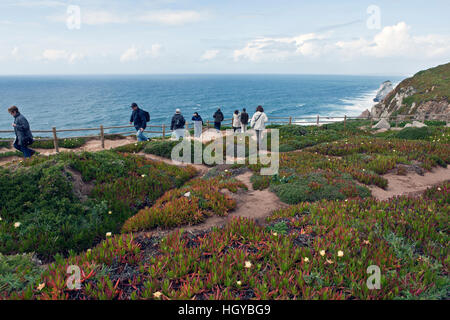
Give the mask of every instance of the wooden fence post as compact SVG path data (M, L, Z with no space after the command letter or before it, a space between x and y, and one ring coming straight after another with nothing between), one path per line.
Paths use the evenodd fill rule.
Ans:
M289 119L289 125L292 125L292 116L290 116Z
M59 148L57 136L56 129L56 127L53 127L52 130L53 134L54 146L56 152L59 153Z
M210 126L210 120L207 120L207 127L209 130Z
M317 126L319 126L319 124L320 120L319 115L317 115Z
M105 149L105 143L104 128L102 124L100 127L100 133L101 143L102 149Z
M344 115L344 130L346 127L347 117L348 116Z
M165 138L165 133L166 131L165 124L162 125L162 129L163 141Z

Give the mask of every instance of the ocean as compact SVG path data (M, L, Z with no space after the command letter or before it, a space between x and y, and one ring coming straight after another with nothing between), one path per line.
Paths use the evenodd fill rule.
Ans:
M131 113L130 104L135 101L141 108L151 113L151 124L169 124L176 108L180 108L189 122L193 112L198 112L205 121L210 119L217 108L220 106L226 118L231 118L233 111L245 107L251 116L258 105L263 105L268 116L278 117L289 116L297 117L306 116L356 116L366 109L370 109L374 104L373 99L381 83L387 79L397 84L402 78L396 77L373 76L304 75L150 75L142 76L0 76L0 130L11 130L12 119L6 111L9 106L16 105L30 122L32 130L50 130L53 126L58 129L81 128L127 125ZM2 134L1 137L9 137L12 135ZM119 132L113 130L107 132Z

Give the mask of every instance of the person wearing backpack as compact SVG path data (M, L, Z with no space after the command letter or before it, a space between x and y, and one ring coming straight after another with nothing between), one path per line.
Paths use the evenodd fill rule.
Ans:
M241 132L246 132L247 130L249 120L249 116L244 107L243 110L240 115L241 127Z
M14 122L12 125L14 128L16 138L13 144L14 148L22 152L25 158L29 158L35 154L35 151L27 147L32 144L34 140L31 132L29 124L26 118L21 114L16 106L13 106L8 109L8 111L14 118Z
M220 132L221 128L221 123L224 119L224 116L220 108L218 108L218 109L214 114L213 116L214 120L214 126L217 131Z
M176 139L179 141L180 137L184 138L185 128L185 120L181 113L181 109L176 109L176 113L175 114L172 118L171 125L171 130L172 130L174 134Z
M140 109L136 103L132 103L131 107L133 111L132 112L130 120L130 124L133 124L137 131L137 134L136 134L138 141L148 141L149 139L144 135L144 131L146 128L147 124L150 120L150 116L148 112L141 109Z
M263 132L265 129L265 123L268 122L268 118L266 114L265 115L264 110L262 106L258 106L255 113L252 118L250 124L251 127L256 131L257 145L257 149L259 150Z

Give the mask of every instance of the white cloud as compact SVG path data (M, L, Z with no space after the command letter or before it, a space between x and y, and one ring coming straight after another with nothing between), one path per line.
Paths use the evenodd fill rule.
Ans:
M146 54L154 58L159 57L161 53L162 47L162 45L157 43L152 45L151 49L146 51Z
M201 56L201 60L206 61L207 61L211 60L217 57L217 55L221 52L218 50L208 50Z
M141 16L137 18L138 21L143 22L157 23L161 24L170 25L181 25L194 22L200 21L204 16L199 12L191 10L186 10L184 11L168 11L150 12Z
M361 38L353 41L340 41L336 43L336 48L340 50L342 54L348 57L353 57L359 55L376 57L380 58L387 57L429 57L442 56L450 53L450 36L438 35L415 36L410 33L410 27L404 22L400 22L395 25L385 27L371 40Z
M90 25L94 25L113 24L126 23L129 21L127 17L110 12L106 11L88 11L84 12L84 10L81 14L81 22L84 24Z
M156 43L151 46L151 49L147 50L144 50L139 48L134 45L128 49L121 55L120 60L120 61L124 63L127 62L136 61L146 57L149 56L153 58L156 58L160 56L161 51L163 47L161 44Z
M81 53L72 52L72 53L65 50L45 49L42 54L42 59L43 59L50 62L61 61L65 61L71 64L75 63L76 61L81 60L85 57L85 55Z
M141 13L133 13L133 14L125 12L119 13L103 10L87 10L81 9L81 23L88 25L124 24L129 23L153 23L173 26L196 22L206 17L206 13L202 13L192 10L182 10L176 11L172 10L160 11L153 11ZM48 21L59 22L65 23L68 15L64 14L60 15L47 16Z
M67 6L67 4L63 2L59 1L45 0L22 0L24 1L13 0L15 1L8 5L10 5L22 7L56 7Z
M272 38L266 37L253 40L247 43L245 47L241 49L235 50L233 54L235 61L238 61L242 59L247 59L252 61L271 60L281 60L291 56L297 55L312 56L320 53L321 47L315 44L315 42L326 39L328 34L307 33L309 34L303 34L293 37L286 37Z
M411 34L411 28L404 22L400 22L394 25L385 27L371 39L361 38L354 40L332 42L328 34L319 34L313 33L303 34L295 37L263 38L255 39L248 42L245 47L234 51L234 57L235 61L244 60L249 60L254 62L267 61L276 61L295 56L310 56L308 57L328 55L344 59L351 59L360 56L365 56L378 58L393 57L427 58L442 57L450 55L450 36L446 35L435 35L431 34L423 36L415 36Z
M134 46L132 46L132 47L128 49L121 55L120 60L122 62L126 62L135 61L139 59L138 49Z
M19 49L17 46L15 47L11 50L11 56L15 58L17 58L19 55Z

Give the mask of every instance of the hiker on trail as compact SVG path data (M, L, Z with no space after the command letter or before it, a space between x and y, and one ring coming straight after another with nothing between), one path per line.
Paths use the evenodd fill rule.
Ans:
M202 133L203 123L203 121L200 115L196 112L193 115L192 120L194 124L194 137L197 138L201 137Z
M241 122L239 112L239 110L235 110L234 114L233 115L232 125L234 132L234 133L241 128Z
M221 123L224 119L224 116L220 108L218 108L218 109L214 114L213 116L214 120L214 126L217 131L220 132L221 128Z
M245 108L243 108L243 110L240 115L241 128L241 132L246 132L247 130L248 123L249 119L249 117L248 113L247 113Z
M27 147L32 144L34 140L30 128L29 123L25 117L21 114L16 106L11 106L8 111L14 118L14 122L12 125L14 128L16 138L13 144L14 148L22 152L25 158L29 158L35 154L35 151Z
M176 109L176 113L175 114L172 118L171 125L171 130L172 130L174 134L176 139L179 141L180 137L184 138L185 130L185 120L181 113L181 109Z
M250 125L256 132L257 142L257 146L258 150L259 150L263 132L265 129L265 123L268 122L268 118L266 114L265 115L264 110L262 106L258 106L255 113L252 118L250 124Z
M141 109L140 109L136 103L132 103L131 107L133 111L131 115L130 122L130 124L133 124L137 131L137 134L136 134L138 141L146 141L150 140L144 135L144 130L146 129L147 123L150 119L149 113L145 111Z

